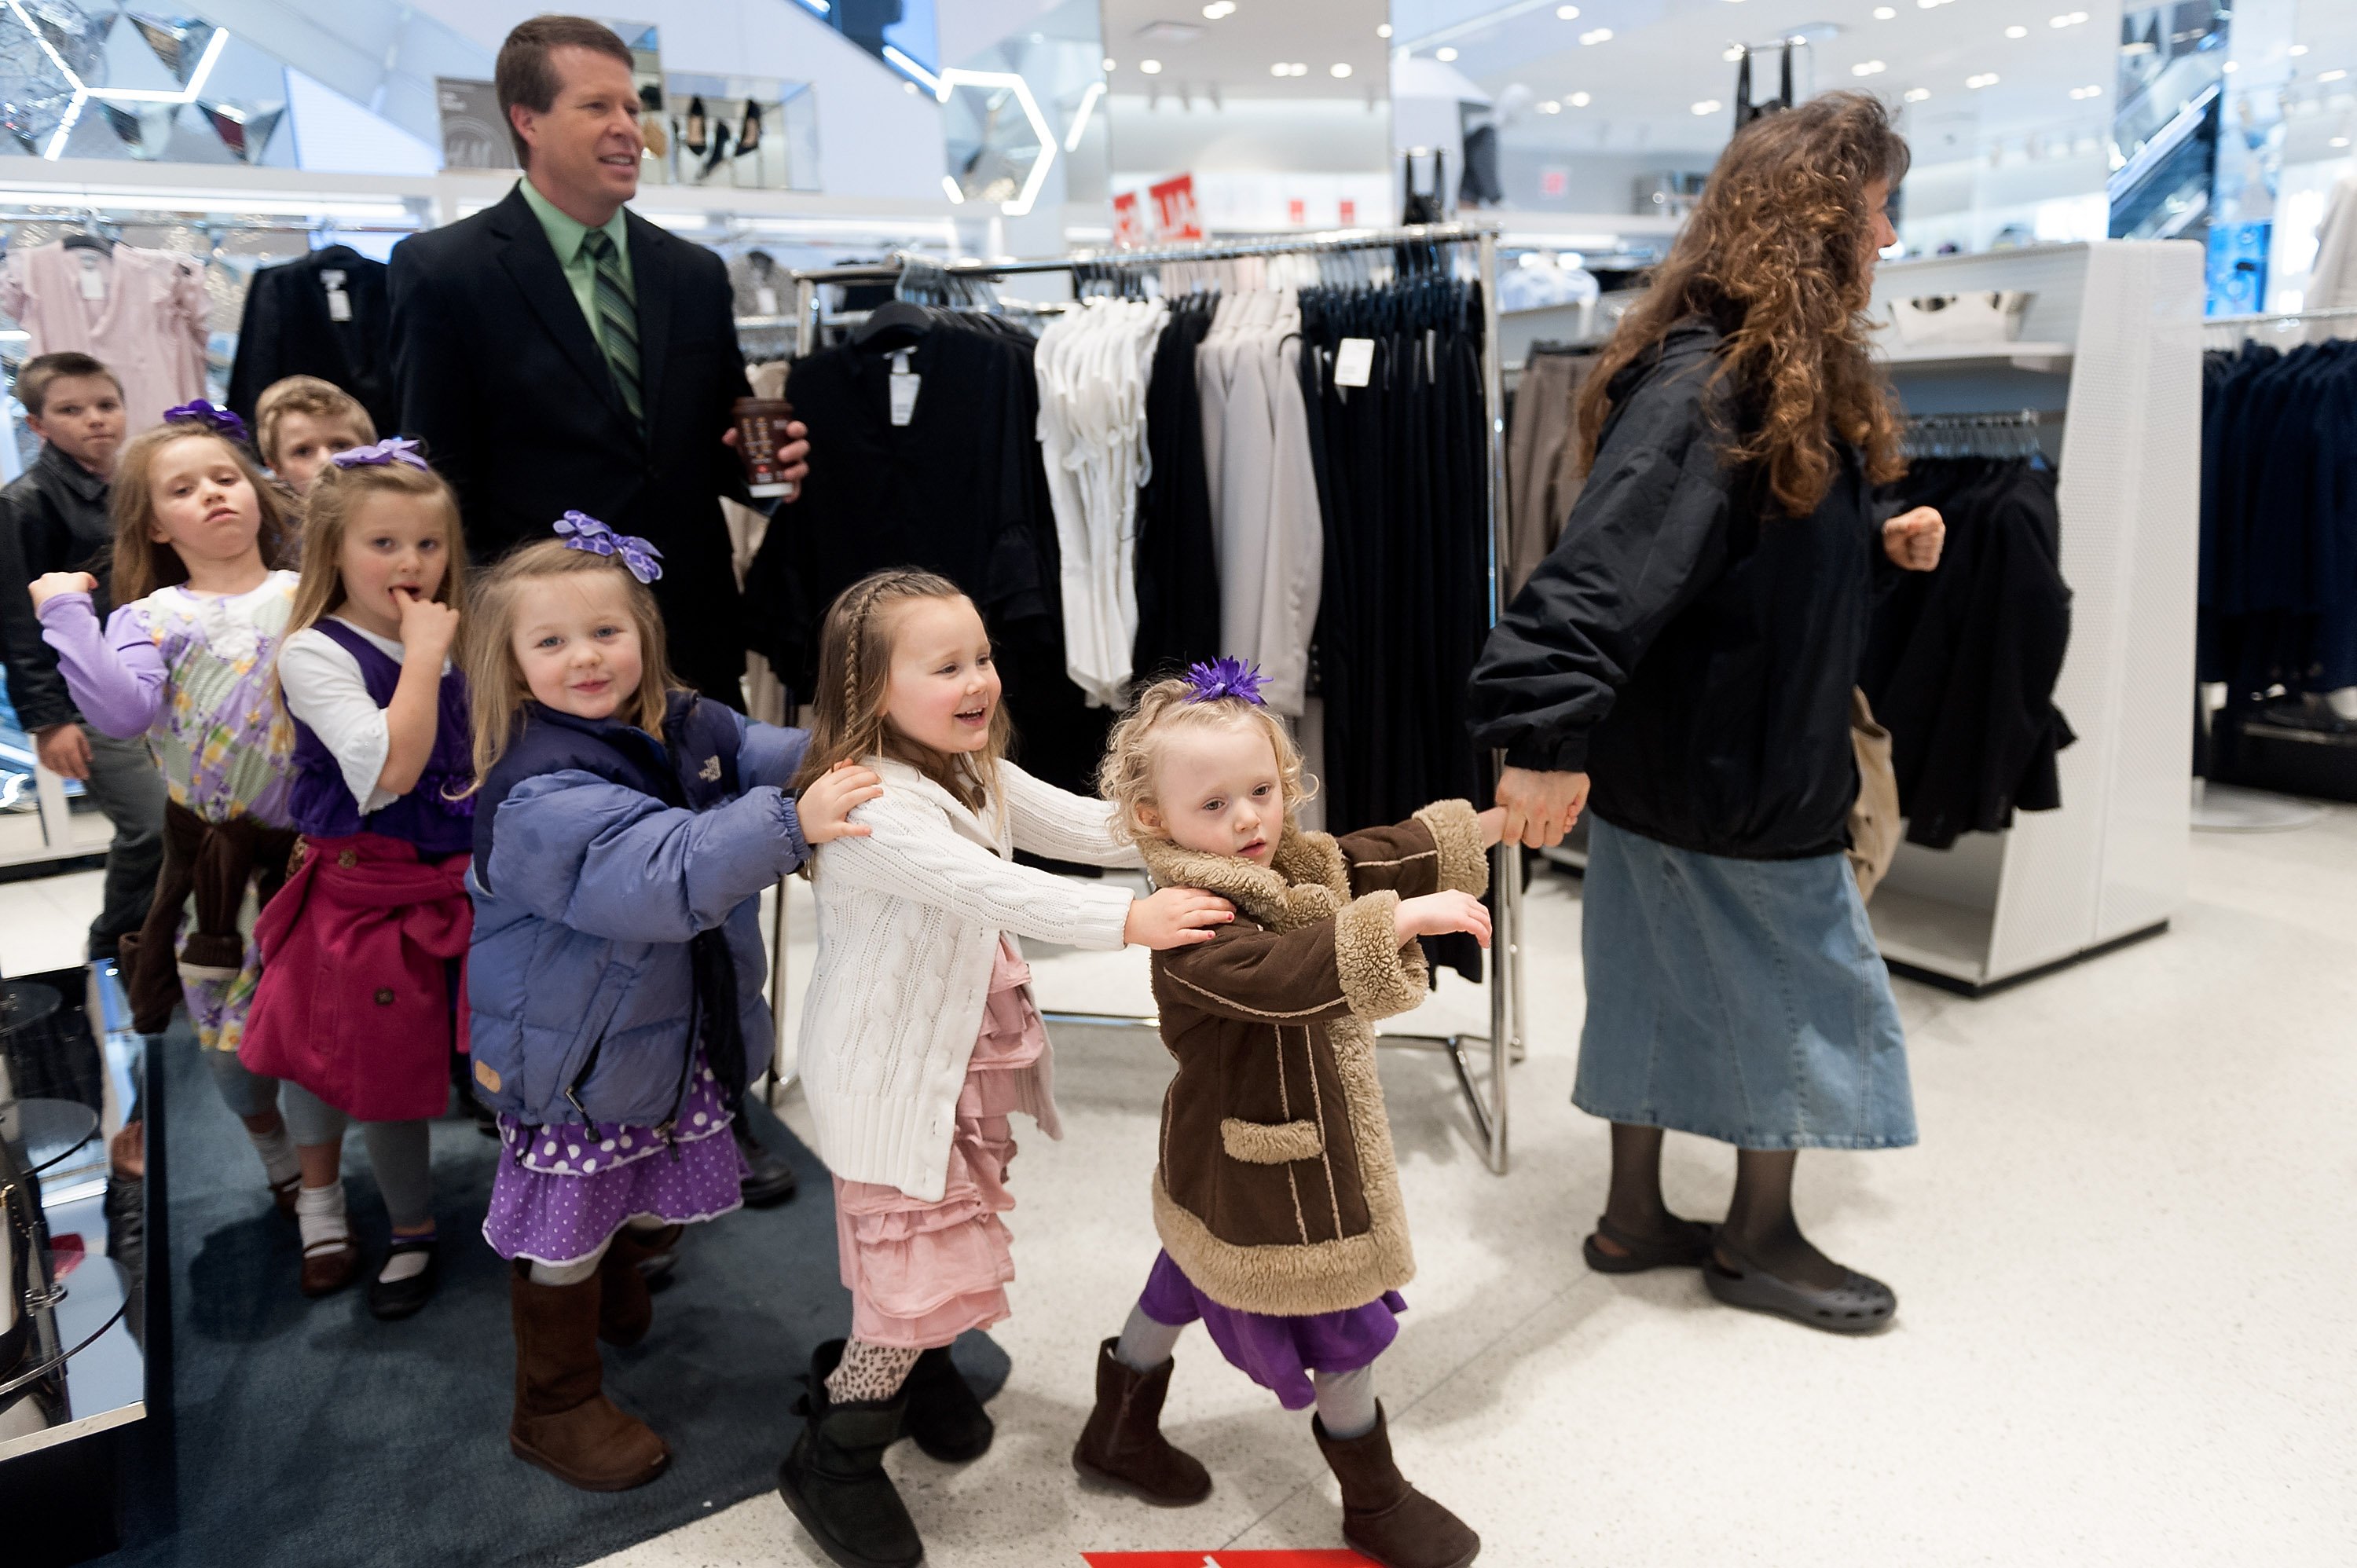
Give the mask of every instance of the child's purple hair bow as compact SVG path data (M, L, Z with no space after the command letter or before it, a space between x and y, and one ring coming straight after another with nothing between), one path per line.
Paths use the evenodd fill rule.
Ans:
M1265 705L1260 689L1265 682L1256 665L1232 657L1222 657L1208 663L1192 664L1183 677L1190 689L1187 701L1193 704L1232 698L1255 705Z
M414 439L395 436L370 445L339 451L331 455L328 461L339 468L382 466L399 463L422 470L429 470L429 466L417 450L419 443Z
M642 537L618 534L607 524L578 510L569 510L553 525L568 548L618 558L640 584L650 584L662 576L661 551Z
M249 430L242 419L231 410L200 398L166 410L162 416L164 423L190 422L204 424L216 434L238 442L249 441Z

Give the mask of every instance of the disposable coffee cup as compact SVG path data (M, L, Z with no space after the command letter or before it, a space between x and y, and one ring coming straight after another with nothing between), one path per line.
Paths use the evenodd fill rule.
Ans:
M750 495L760 499L787 498L795 494L795 485L783 478L777 454L787 439L786 428L793 408L787 400L746 397L736 400L732 408L738 435L737 452L745 471Z

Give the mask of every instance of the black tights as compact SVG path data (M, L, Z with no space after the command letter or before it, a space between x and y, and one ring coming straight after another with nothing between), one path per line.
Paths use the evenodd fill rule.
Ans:
M1726 1254L1730 1251L1781 1279L1812 1288L1830 1288L1842 1283L1846 1272L1803 1238L1792 1210L1791 1192L1797 1152L1738 1149L1736 1183L1721 1234L1725 1245L1717 1261L1724 1266L1740 1269L1743 1262ZM1611 1129L1612 1167L1605 1216L1617 1230L1642 1239L1669 1238L1683 1222L1669 1212L1659 1185L1663 1129L1615 1122Z

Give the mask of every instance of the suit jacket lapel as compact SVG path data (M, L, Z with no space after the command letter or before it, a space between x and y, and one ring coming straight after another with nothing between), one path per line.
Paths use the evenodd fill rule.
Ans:
M662 391L672 325L670 317L676 293L673 284L673 241L658 227L630 213L626 219L637 311L641 372L641 403L650 435L662 404Z
M544 231L519 191L513 191L495 209L497 231L505 242L500 252L500 263L540 321L620 424L630 424L602 353Z

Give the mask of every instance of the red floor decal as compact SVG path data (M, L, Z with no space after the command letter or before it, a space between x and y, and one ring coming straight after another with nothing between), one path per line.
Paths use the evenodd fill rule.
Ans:
M1370 1560L1352 1551L1338 1549L1313 1550L1083 1552L1082 1556L1090 1568L1377 1568Z

